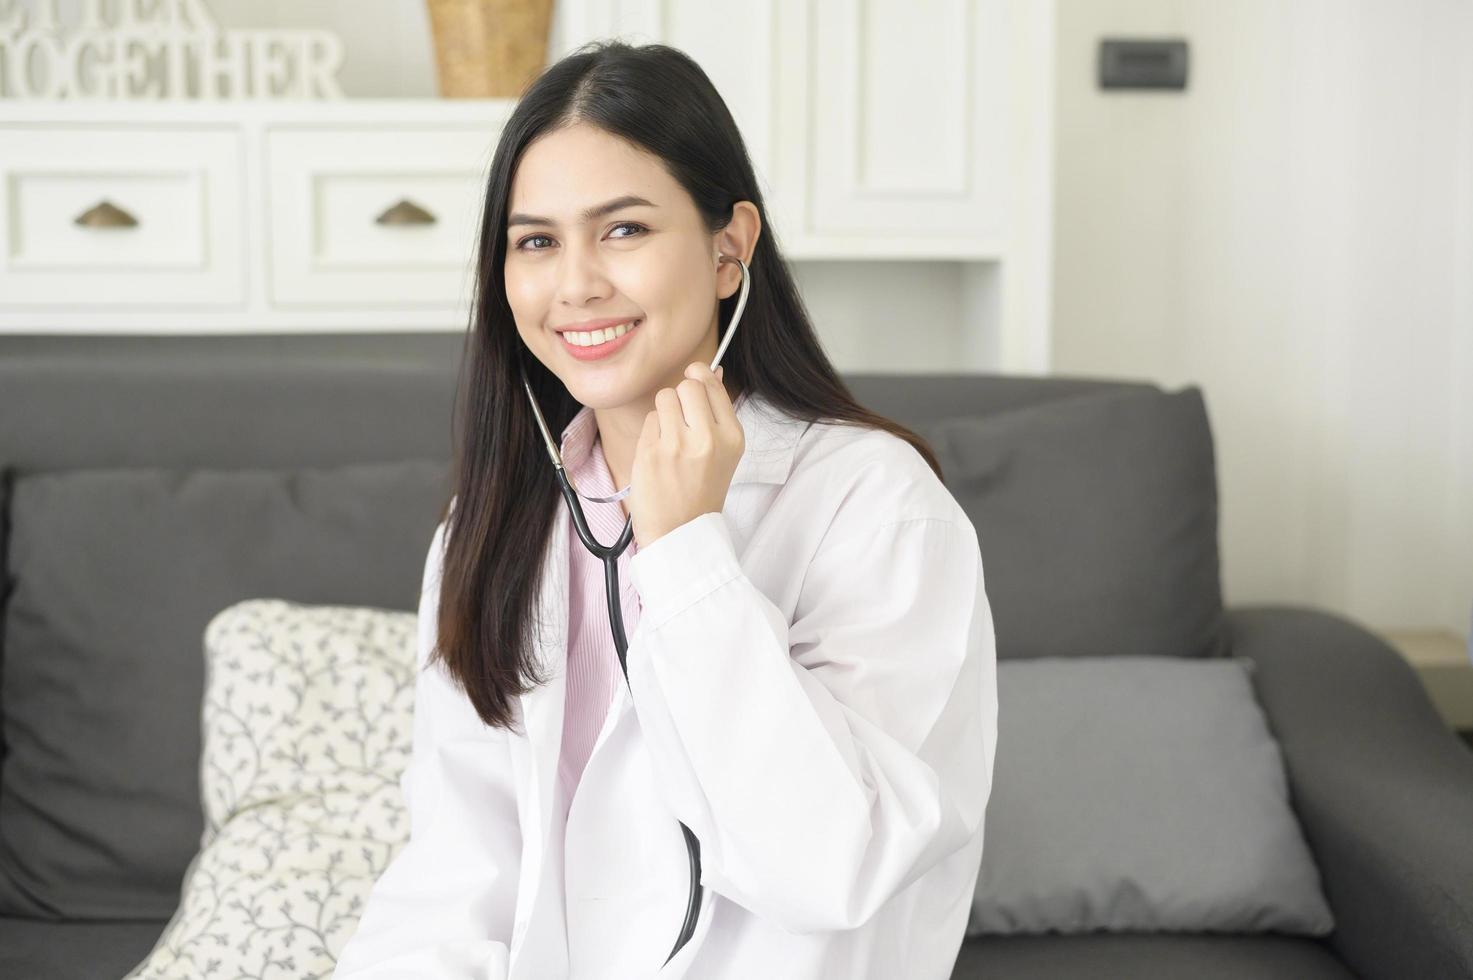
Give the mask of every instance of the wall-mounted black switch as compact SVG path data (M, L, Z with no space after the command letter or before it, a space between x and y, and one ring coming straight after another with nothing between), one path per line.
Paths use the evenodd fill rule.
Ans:
M1101 89L1185 89L1188 72L1188 43L1183 40L1114 39L1101 40L1099 50L1099 84Z

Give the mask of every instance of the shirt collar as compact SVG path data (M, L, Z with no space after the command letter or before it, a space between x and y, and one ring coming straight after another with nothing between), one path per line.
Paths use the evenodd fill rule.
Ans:
M799 438L810 423L785 412L760 393L743 391L738 397L733 407L743 430L745 446L743 455L733 475L732 484L752 482L782 484L786 482L793 466ZM583 470L598 435L596 417L592 408L584 405L561 433L560 453L567 471L576 475Z

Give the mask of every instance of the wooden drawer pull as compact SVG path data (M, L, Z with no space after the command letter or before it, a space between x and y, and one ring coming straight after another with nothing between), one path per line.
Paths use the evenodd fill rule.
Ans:
M86 227L99 228L134 227L140 223L129 213L106 200L103 200L74 219L75 224Z
M434 224L437 220L434 215L423 208L407 200L402 199L378 216L375 222L386 225L405 225Z

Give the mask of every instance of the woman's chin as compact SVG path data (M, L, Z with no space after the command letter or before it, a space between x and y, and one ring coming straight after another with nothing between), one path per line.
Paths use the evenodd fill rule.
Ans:
M644 396L646 386L631 381L626 374L627 368L623 371L599 371L595 365L579 365L573 372L573 376L564 380L568 390L581 405L601 410L617 408L639 400Z

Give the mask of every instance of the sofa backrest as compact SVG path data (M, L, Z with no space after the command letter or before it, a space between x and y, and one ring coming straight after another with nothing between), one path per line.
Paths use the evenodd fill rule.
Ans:
M465 338L456 332L402 334L170 336L101 337L46 335L0 337L0 560L5 556L11 478L14 472L121 467L223 468L325 466L411 459L448 459L456 378ZM980 529L988 521L985 497L995 489L995 472L1007 462L994 459L978 472L971 438L948 430L947 420L971 417L991 418L1031 409L1013 438L1027 440L1030 426L1082 397L1164 395L1151 383L1096 378L986 374L851 374L844 378L863 405L914 428L938 446L948 483ZM1210 436L1202 407L1176 405L1177 423L1164 434L1181 445L1161 448L1162 459L1196 459L1193 479L1162 483L1157 495L1189 492L1203 498L1191 519L1198 525L1197 548L1189 560L1174 562L1198 570L1200 607L1216 602L1216 502ZM1012 556L1003 539L1017 524L1011 520L998 532L997 582L1020 595L1041 593L1059 576L1038 549ZM1098 490L1087 488L1055 500L1055 509L1092 521L1085 508L1111 504ZM1067 477L1038 466L1013 491L1020 496L1036 495L1038 481ZM1010 653L1076 653L1053 640L1038 644L1010 643ZM0 578L0 659L4 654L5 580ZM1190 389L1167 397L1200 403L1200 394ZM1025 619L1042 624L1042 614L1012 617L1021 630ZM1112 491L1132 495L1123 476ZM1152 431L1134 441L1158 440L1162 433ZM1006 445L988 450L993 456L1011 451ZM1090 561L1109 561L1110 555L1094 554ZM1141 582L1138 595L1155 587ZM1205 652L1204 641L1189 652Z
M276 336L214 337L47 337L22 345L19 338L0 338L0 465L36 470L107 466L277 466L345 463L449 455L449 426L460 337L444 334L372 337Z

